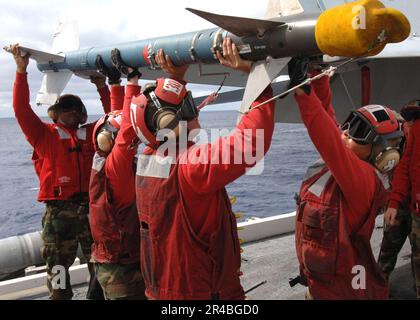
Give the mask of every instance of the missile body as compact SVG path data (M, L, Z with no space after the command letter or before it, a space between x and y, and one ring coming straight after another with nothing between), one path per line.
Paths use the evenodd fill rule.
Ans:
M90 70L96 70L95 61L99 53L107 65L111 67L111 49L119 48L123 61L136 68L149 67L154 67L154 56L159 49L163 49L165 53L170 56L174 64L179 65L198 63L214 63L218 61L214 51L221 50L223 38L230 37L238 47L241 56L246 59L254 61L262 60L269 56L276 58L301 55L313 55L322 53L315 42L315 28L318 15L280 25L275 29L261 36L251 35L239 37L220 28L215 28L182 34L162 37L100 47L93 47L81 50L66 52L64 61L60 63L38 64L38 69L43 72L49 71L70 70L74 72Z
M378 0L362 0L332 8L320 14L304 14L267 20L260 20L218 15L191 9L190 11L214 23L221 28L216 28L182 34L149 39L102 47L95 47L66 53L63 62L38 63L38 69L43 72L66 70L70 70L76 73L85 71L96 70L95 59L99 53L107 66L111 66L110 54L112 49L116 48L120 50L122 59L129 65L138 68L147 67L156 68L154 57L158 50L162 48L176 65L181 65L197 63L217 63L216 51L221 49L222 42L225 37L231 37L233 41L238 47L240 55L244 58L255 61L264 60L269 56L273 58L326 54L332 56L345 56L352 57L378 54L389 42L400 42L406 39L410 33L410 25L408 19L399 11L387 8ZM354 8L361 8L368 25L360 30L353 26L358 13Z

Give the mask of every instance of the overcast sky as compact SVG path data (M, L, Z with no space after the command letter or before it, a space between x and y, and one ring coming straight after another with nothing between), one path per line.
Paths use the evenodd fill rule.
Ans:
M223 14L257 18L263 17L266 7L266 1L244 0L158 0L154 1L112 0L74 0L70 1L56 0L22 0L16 1L0 0L0 42L1 48L7 45L18 42L23 45L49 52L52 41L52 34L59 22L76 21L79 29L81 48L106 45L198 30L215 26L185 10L186 6ZM12 56L1 49L0 56L0 117L8 117L13 116L11 104L12 91L15 74L15 64ZM89 114L97 114L102 112L95 87L87 80L73 77L64 92L79 94L88 108ZM37 70L35 62L31 61L28 71L31 96L31 102L35 102L35 97L41 83L42 73ZM211 88L203 86L194 86L189 88L199 94L210 92ZM46 107L38 107L33 107L39 115L46 115ZM257 2L261 3L261 7L256 6Z

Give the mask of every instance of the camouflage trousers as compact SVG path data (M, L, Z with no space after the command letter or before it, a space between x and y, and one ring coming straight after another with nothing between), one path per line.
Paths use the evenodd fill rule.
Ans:
M416 283L417 297L418 300L420 300L420 215L418 212L417 214L413 213L412 216L412 220L413 220L412 224L411 239L412 243L413 265Z
M98 280L103 289L104 295L107 300L146 300L145 291L145 286L141 272L139 263L125 265L121 264L115 264L95 263L95 268Z
M89 225L89 220L88 216L89 210L88 203L84 204L80 204L68 201L48 201L46 204L46 210L42 219L42 232L43 246L41 249L41 254L46 261L47 271L47 283L50 299L58 300L65 299L72 299L73 293L70 282L69 267L73 264L76 257L79 243L86 261L89 262L91 257L91 246L93 241ZM91 277L94 276L94 268L89 266Z
M384 233L378 260L378 263L384 273L388 278L394 269L397 259L398 254L403 246L408 236L412 249L411 261L413 274L416 282L417 298L420 299L420 215L401 210L398 213L397 219L400 223L399 225L391 227L384 225Z

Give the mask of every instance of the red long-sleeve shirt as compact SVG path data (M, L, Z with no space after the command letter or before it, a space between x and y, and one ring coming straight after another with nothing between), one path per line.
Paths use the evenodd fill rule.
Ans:
M129 147L137 136L131 125L130 116L130 107L132 97L140 93L140 87L133 85L127 85L123 109L121 126L116 139L115 144L111 152L107 157L105 164L105 173L108 179L113 204L116 208L123 209L135 202L135 173L133 161L138 148L133 148L129 149ZM120 87L111 87L115 89Z
M416 120L410 130L406 148L403 156L395 171L392 183L392 192L390 198L389 207L397 209L401 207L410 197L411 199L411 208L413 211L415 203L420 203L420 120Z
M28 79L27 73L23 74L17 72L15 82L13 93L13 105L14 111L17 121L29 143L35 148L35 147L48 131L48 124L43 122L32 109L30 105ZM110 110L110 93L108 87L106 86L98 90L104 111L107 114Z
M375 168L368 163L358 158L354 152L347 148L341 137L341 133L330 113L326 107L327 103L322 104L317 94L319 90L312 90L310 95L296 95L296 100L298 104L302 118L311 139L341 190L346 201L343 210L346 214L346 217L352 230L356 230L362 225L370 211L371 205L375 195L376 177ZM317 87L319 86L324 90L328 82L318 82Z
M274 101L254 110L243 116L240 122L230 135L221 138L211 144L194 145L190 147L179 157L179 181L189 220L193 228L200 238L209 241L209 237L219 227L217 223L219 214L220 194L219 190L246 173L247 169L253 167L269 149L274 128ZM272 90L269 86L252 105L252 107L272 97ZM246 160L246 154L255 154L258 146L262 148L259 158L252 162ZM256 143L259 128L264 131ZM230 161L223 162L223 155L230 156ZM238 164L234 163L235 152L240 160ZM192 163L186 159L194 159L198 161ZM247 128L251 134L247 137ZM245 147L241 147L245 140Z
M112 111L121 110L123 107L125 91L124 86L116 85L118 86L110 86L110 95L109 99L110 101L110 111Z
M39 201L58 199L65 199L71 194L53 195L53 189L57 184L57 179L61 178L56 176L57 167L64 168L64 163L53 165L58 158L67 157L60 152L68 152L63 143L57 141L69 141L69 139L65 140L58 140L58 135L56 125L45 123L37 116L30 106L29 89L27 77L27 73L18 73L17 71L13 92L13 107L17 121L28 141L34 149L37 157L34 163L36 172L40 177L40 192L38 196ZM86 157L93 148L91 137L84 137L85 146L88 150L84 151L83 155L77 155L79 160L74 160L75 154L67 155L75 162L81 161L75 168L68 168L68 171L72 171L72 175L70 183L75 183L78 179L80 186L73 186L74 192L80 191L84 191L88 189L88 180L92 159ZM109 107L109 91L107 86L99 90L105 112ZM93 129L95 123L90 123L84 126L88 135ZM77 136L76 130L68 130L68 133ZM48 160L48 165L44 165L44 158ZM63 179L69 179L66 175ZM66 187L64 183L61 187ZM79 171L78 175L75 171Z

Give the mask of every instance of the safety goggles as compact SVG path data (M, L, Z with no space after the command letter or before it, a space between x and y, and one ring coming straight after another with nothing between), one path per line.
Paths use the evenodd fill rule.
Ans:
M347 131L347 135L354 141L359 144L363 145L372 144L377 136L377 134L374 129L370 122L358 113L353 111L341 126L341 131Z
M188 121L197 118L199 111L195 104L191 91L188 91L183 101L182 102L181 106L177 112L179 120L183 120Z
M194 100L190 91L188 91L186 95L177 109L176 113L178 120L182 120L187 121L191 120L197 117L199 113L199 111L195 104ZM157 110L161 110L165 109L165 108L157 97L154 92L150 92L149 95L153 103ZM173 109L172 105L170 108Z

